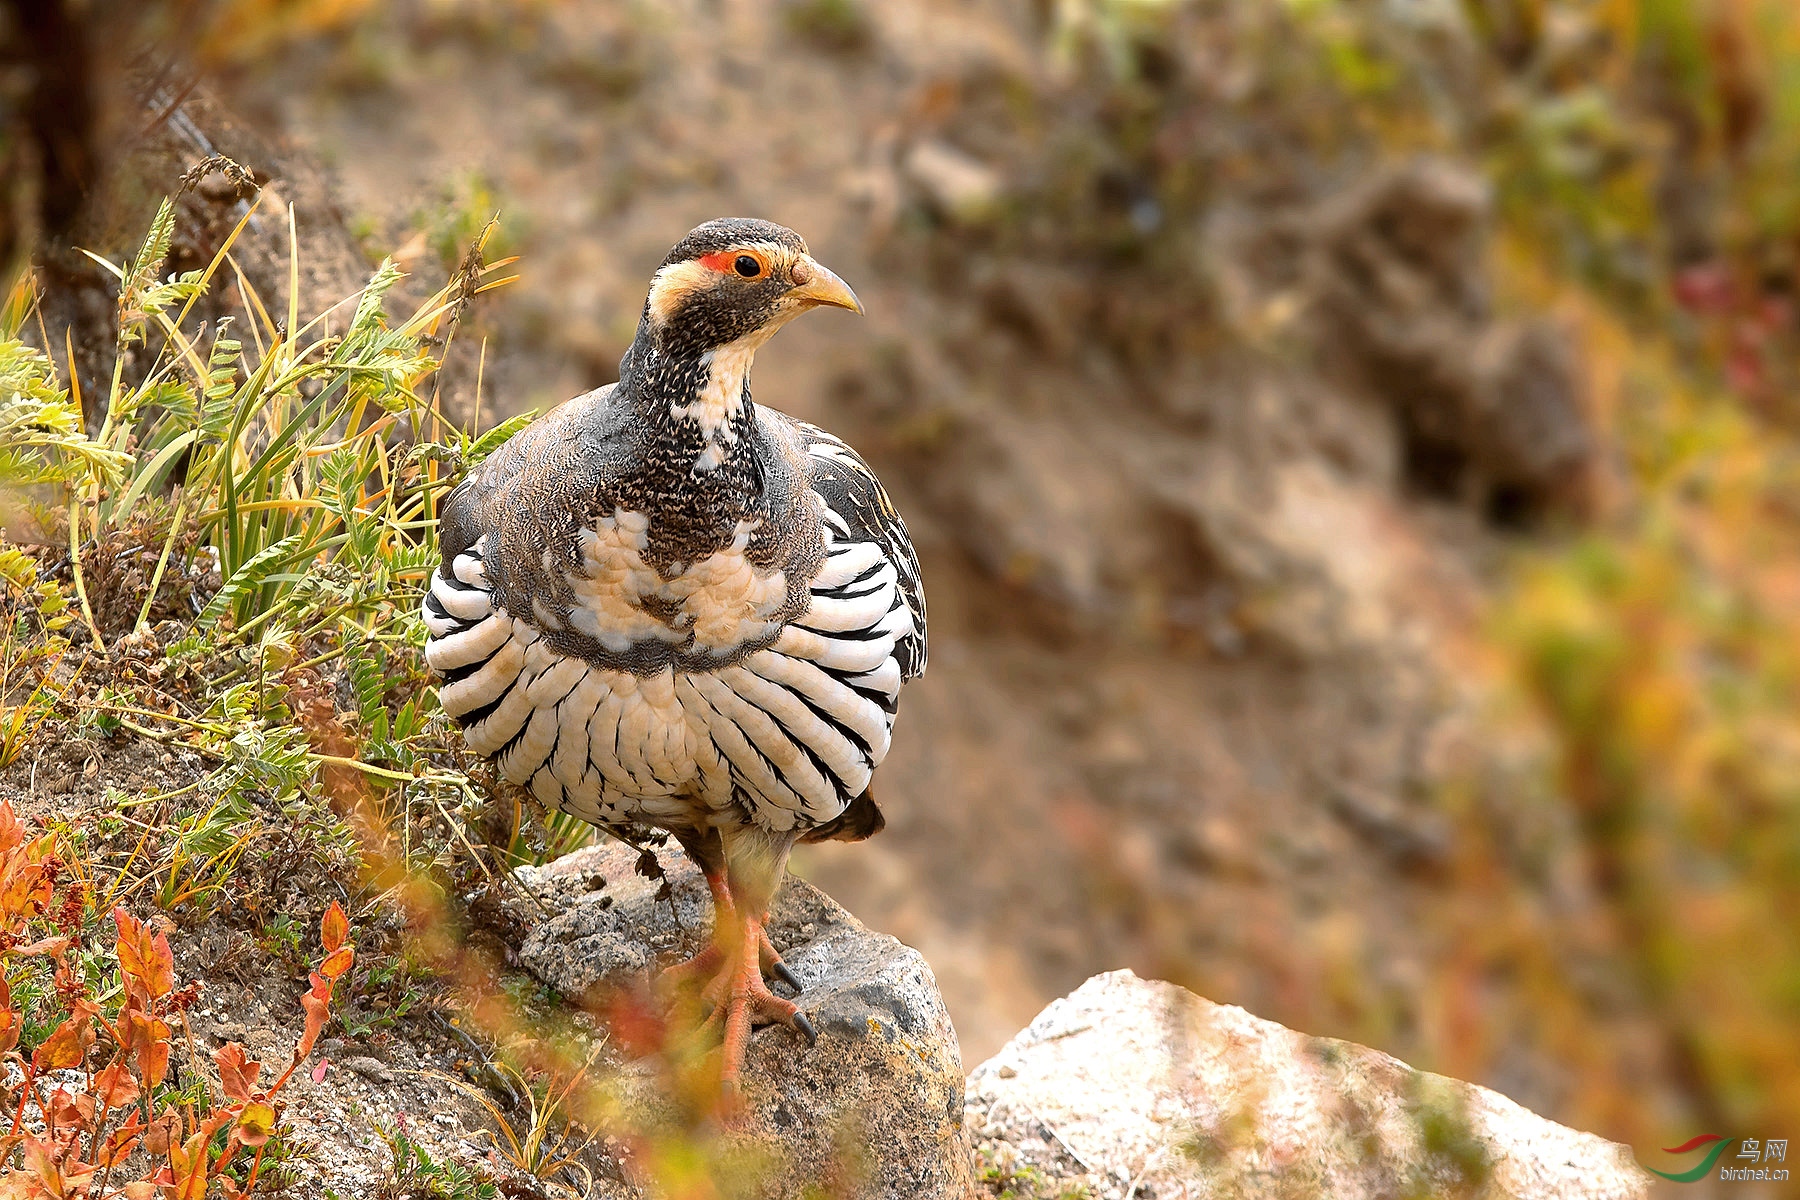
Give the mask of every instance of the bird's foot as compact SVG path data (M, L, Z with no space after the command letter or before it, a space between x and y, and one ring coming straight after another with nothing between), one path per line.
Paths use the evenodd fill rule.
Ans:
M713 1003L713 1011L701 1028L703 1033L722 1028L721 1053L721 1084L728 1097L736 1094L752 1027L757 1024L779 1023L805 1037L810 1045L817 1043L817 1033L809 1018L791 1001L773 994L762 975L765 958L775 955L758 918L746 918L743 923L741 947L702 991L702 997ZM791 971L785 977L792 982Z
M658 975L658 986L670 994L696 984L703 985L702 998L715 1006L724 994L726 973L720 969L726 955L716 935L714 940L692 957L665 969ZM759 943L758 961L763 974L787 985L797 994L804 990L801 982L784 962L759 922L757 932ZM730 930L721 930L725 936L730 936Z

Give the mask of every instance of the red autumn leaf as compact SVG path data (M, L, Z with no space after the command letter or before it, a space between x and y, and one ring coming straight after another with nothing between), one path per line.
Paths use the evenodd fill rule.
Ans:
M238 1141L251 1148L261 1147L274 1135L278 1115L268 1103L258 1101L246 1104L238 1117L235 1133Z
M339 903L334 900L323 916L321 922L321 937L323 946L328 954L333 954L345 943L348 933L348 920Z
M136 1081L125 1064L121 1062L115 1062L95 1075L89 1090L107 1109L119 1109L131 1104L137 1098L139 1090Z
M62 1022L37 1048L32 1055L33 1066L39 1072L78 1066L84 1059L86 1051L97 1039L86 1014L79 1013Z
M168 1039L172 1031L167 1023L157 1018L148 1016L137 1008L130 1008L120 1013L119 1029L124 1036L124 1047L136 1057L139 1065L139 1072L148 1086L153 1087L160 1085L166 1072L170 1050Z
M219 1070L223 1089L229 1098L240 1103L249 1101L259 1076L262 1065L260 1061L248 1059L242 1046L232 1041L215 1052L215 1062Z
M322 1058L315 1066L311 1073L311 1078L314 1083L322 1083L326 1076L330 1063L329 1058Z
M155 1184L149 1181L138 1181L125 1185L123 1192L124 1200L154 1200L156 1188Z
M174 986L173 957L166 934L161 933L151 934L147 927L120 908L115 908L113 915L119 932L116 951L122 974L130 981L136 983L147 997L153 1000L169 994Z
M319 967L319 972L330 980L335 981L343 976L350 968L354 961L355 952L352 946L345 945L330 953Z
M299 1059L303 1059L309 1055L329 1016L329 1003L332 992L332 982L315 973L310 976L312 988L299 999L306 1016L305 1031L296 1052Z

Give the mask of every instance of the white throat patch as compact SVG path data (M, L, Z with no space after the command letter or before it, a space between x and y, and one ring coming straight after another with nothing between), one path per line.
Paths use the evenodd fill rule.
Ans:
M677 420L694 419L699 425L707 442L692 466L697 473L713 470L723 462L726 448L738 440L733 424L742 411L745 386L755 352L768 341L787 320L799 313L797 308L792 314L779 311L767 324L751 333L707 352L702 361L708 372L706 380L696 397L689 402L671 404L671 413Z
M701 361L709 373L696 398L684 403L671 404L671 413L677 419L692 419L697 421L709 442L722 439L728 444L737 438L730 424L742 411L744 386L756 350L769 339L775 330L764 328L708 352Z

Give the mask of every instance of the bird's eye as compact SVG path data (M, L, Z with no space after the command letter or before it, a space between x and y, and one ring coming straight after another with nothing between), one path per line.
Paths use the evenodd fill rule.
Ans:
M740 255L735 259L734 268L739 275L746 278L755 278L762 273L762 264L755 258L749 255Z

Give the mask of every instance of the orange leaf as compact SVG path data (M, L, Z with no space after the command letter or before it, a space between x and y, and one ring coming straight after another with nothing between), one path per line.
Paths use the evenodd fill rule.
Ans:
M66 951L72 943L72 939L65 937L51 937L25 945L17 946L11 949L8 953L19 956L36 956L46 954L59 955Z
M23 1157L25 1168L37 1176L42 1183L49 1187L53 1179L60 1182L60 1172L57 1167L56 1156L53 1146L44 1140L26 1133L23 1143Z
M309 1055L329 1016L329 1003L332 992L332 982L315 973L310 976L312 988L300 998L300 1002L306 1014L306 1024L302 1039L296 1051L298 1058L303 1059Z
M0 1054L10 1051L16 1046L22 1027L22 1015L12 1007L11 993L3 974L0 974Z
M203 1200L207 1187L208 1142L211 1134L203 1131L195 1133L179 1146L171 1144L168 1154L173 1186L164 1190L168 1200Z
M161 1083L166 1072L170 1050L167 1040L172 1032L170 1026L159 1018L147 1016L139 1009L129 1008L120 1013L119 1029L124 1035L124 1048L135 1055L139 1064L139 1072L148 1086L155 1087Z
M32 1055L33 1066L38 1071L72 1068L83 1062L86 1051L97 1040L86 1013L79 1013L62 1022L37 1048Z
M223 1089L229 1098L240 1103L248 1101L256 1084L262 1065L259 1061L248 1059L242 1046L232 1041L215 1052L215 1062L219 1070Z
M116 1165L136 1150L141 1135L145 1128L138 1113L134 1111L125 1122L108 1136L101 1151L96 1153L96 1161L102 1165Z
M89 1089L94 1096L109 1109L121 1108L130 1104L137 1098L139 1090L136 1081L124 1063L115 1062L95 1075Z
M172 1109L148 1125L143 1138L145 1148L152 1154L165 1154L178 1145L182 1132L181 1117L178 1110Z
M120 908L115 908L113 915L119 931L116 950L121 970L129 982L135 982L147 997L153 1000L169 994L174 988L173 957L166 934L158 933L152 935L145 926Z
M10 802L0 801L0 853L8 852L23 843L24 836L24 828L18 820Z
M58 1087L43 1106L43 1114L49 1131L54 1132L83 1128L92 1121L95 1111L95 1101L93 1096L86 1092L75 1094Z
M348 933L348 920L339 903L334 900L323 916L321 922L321 935L323 947L329 954L333 954L345 943Z
M236 1130L237 1139L244 1145L254 1148L264 1145L275 1132L277 1115L273 1107L266 1103L258 1101L245 1105L238 1118Z
M354 947L346 945L330 953L319 967L320 974L335 982L349 970L354 961L355 952Z

